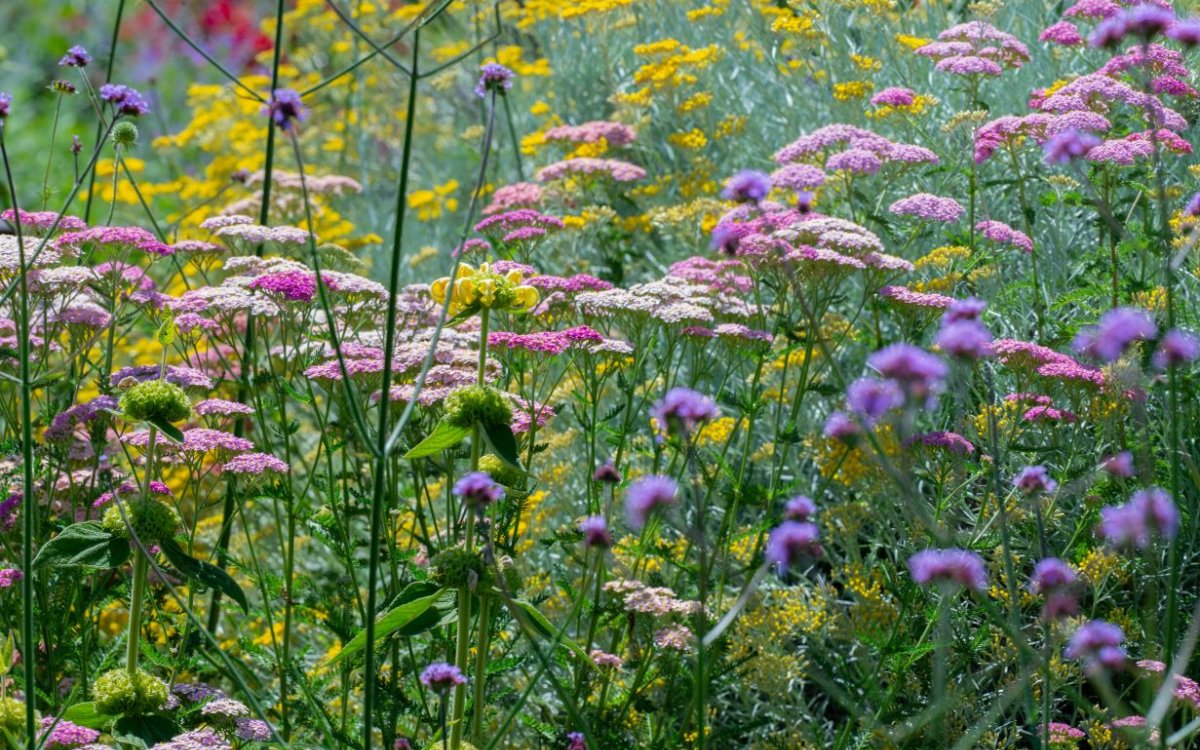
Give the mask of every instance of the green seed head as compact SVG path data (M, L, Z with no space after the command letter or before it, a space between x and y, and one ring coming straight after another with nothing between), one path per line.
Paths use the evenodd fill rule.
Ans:
M98 711L107 714L118 714L134 716L148 714L156 711L165 704L168 698L168 687L163 681L140 669L133 676L125 668L117 668L103 674L92 684L92 696Z
M517 468L510 465L495 455L490 453L482 456L479 461L479 470L486 472L495 482L509 488L519 488L523 486L524 474Z
M137 127L131 122L127 121L120 121L113 127L111 138L114 146L127 150L133 148L137 145L139 134Z
M24 728L25 716L25 706L23 702L11 697L0 698L0 729L13 734L19 733Z
M125 539L130 538L130 525L141 542L148 545L172 538L179 525L180 519L175 510L158 499L149 498L145 500L138 499L125 504L125 517L121 514L121 508L115 504L108 508L102 519L102 527L117 537ZM129 526L124 518L128 517Z
M434 579L444 587L457 588L464 586L474 588L483 577L485 565L479 555L460 548L450 548L439 553L432 559L431 564Z
M508 400L495 387L475 385L463 388L451 393L445 402L447 420L452 424L459 427L470 427L477 423L484 425L510 425L512 420L512 407Z
M124 392L120 399L119 404L125 417L133 421L151 421L177 422L189 417L191 413L191 404L185 393L179 386L162 380L151 380L134 385Z

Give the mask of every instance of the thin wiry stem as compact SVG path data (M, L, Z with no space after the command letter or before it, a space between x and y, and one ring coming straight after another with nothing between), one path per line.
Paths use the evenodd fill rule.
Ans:
M105 83L111 82L116 56L116 51L120 28L122 23L125 0L118 0L117 10L112 31L108 58L106 66ZM95 189L95 175L94 170L90 176L83 220L86 224L90 222L90 215ZM96 137L97 152L107 136L102 118L97 124Z
M264 102L265 100L260 94L244 84L237 76L222 65L209 54L185 32L163 11L158 6L154 0L145 0L149 6L172 32L235 85L257 101ZM278 49L278 33L276 39L276 49Z
M33 553L33 540L37 531L36 504L34 497L32 410L32 387L29 358L30 331L28 297L28 277L19 204L4 137L4 122L0 119L0 151L14 216L13 223L17 238L19 267L19 308L17 336L21 395L22 513L23 519L22 538L22 602L23 636L22 646L25 695L25 732L27 749L32 750L36 747L35 712L37 694L35 664L36 643L33 607L34 586Z

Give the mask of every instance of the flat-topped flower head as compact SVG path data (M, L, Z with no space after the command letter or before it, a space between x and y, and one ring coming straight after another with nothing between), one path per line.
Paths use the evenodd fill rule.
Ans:
M254 278L246 287L270 293L287 301L294 302L308 303L313 301L317 294L317 282L315 274L298 270L288 270L275 273L264 274Z
M286 474L290 468L286 462L270 454L264 453L243 453L232 458L221 466L222 471L227 473L257 476L267 473Z
M502 96L512 88L515 75L512 70L498 63L491 62L481 66L480 77L475 87L476 96L485 97L490 91Z
M443 695L453 688L467 683L467 679L458 667L444 662L436 662L427 666L420 675L420 681L428 688Z
M656 508L676 504L678 495L678 487L674 480L660 475L651 475L637 480L630 484L626 492L626 509L629 525L636 531L640 531Z
M307 118L308 110L303 104L299 93L293 89L285 88L274 90L262 113L268 115L274 123L282 130L286 132L290 131Z
M915 554L909 558L908 565L914 581L923 586L934 584L967 588L979 592L987 590L988 581L986 568L982 559L976 553L956 548L948 549L929 549Z
M149 110L149 105L143 96L136 90L128 86L117 84L103 84L98 91L101 100L111 105L118 115L135 117L147 114Z

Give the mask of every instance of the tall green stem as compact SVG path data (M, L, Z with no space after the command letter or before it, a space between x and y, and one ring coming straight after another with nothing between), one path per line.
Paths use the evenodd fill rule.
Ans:
M137 547L134 553L133 576L131 588L127 643L126 667L131 677L137 672L140 643L141 623L149 565L146 551L142 548L143 540L137 540ZM157 429L153 425L149 429L146 454L146 465L143 480L142 501L146 502L150 495L150 486L155 468L155 456L157 437Z

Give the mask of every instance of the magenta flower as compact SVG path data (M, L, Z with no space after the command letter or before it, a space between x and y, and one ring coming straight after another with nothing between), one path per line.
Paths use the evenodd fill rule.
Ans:
M481 74L474 91L480 97L484 97L489 92L494 92L503 97L513 86L514 72L508 68L497 63L488 63L481 67Z
M983 560L975 553L955 548L948 549L929 549L915 554L909 558L908 565L914 581L923 586L932 584L961 586L977 591L985 591L988 584L987 572Z
M289 270L276 273L265 274L254 279L246 286L251 289L257 289L277 295L288 301L309 303L313 301L317 293L317 282L314 274L298 270Z
M1072 343L1075 351L1101 361L1112 362L1120 358L1133 342L1153 338L1156 334L1157 328L1145 311L1129 307L1113 309L1103 315L1098 325L1080 332Z
M896 382L889 380L881 380L873 378L862 378L853 382L847 389L847 404L869 426L874 424L888 412L904 405L904 394Z
M634 481L626 490L626 510L629 526L639 532L644 526L652 512L658 507L672 505L677 503L678 487L672 479L659 475L652 475Z
M584 536L584 546L588 548L596 547L603 548L611 547L614 541L606 520L603 516L595 515L583 519L579 524L579 530Z
M452 492L472 508L481 509L504 498L505 494L503 487L498 484L486 472L473 472L464 476L456 484Z
M727 180L720 194L721 199L745 203L760 203L771 192L772 184L770 176L760 171L752 170L742 170Z
M1029 590L1035 594L1042 594L1058 589L1066 588L1076 583L1078 576L1069 564L1057 558L1045 558L1037 563L1029 583Z
M686 439L700 424L719 417L720 413L715 403L708 397L696 391L682 387L676 387L668 391L663 398L653 409L651 413L661 427L669 433L678 434Z
M1131 548L1146 549L1154 538L1172 539L1178 533L1180 520L1179 512L1169 494L1162 489L1153 487L1137 491L1125 505L1102 508L1098 532L1105 541L1114 547L1125 549Z
M1135 471L1133 455L1128 451L1123 451L1114 455L1105 458L1101 463L1101 469L1115 477L1124 478L1129 478L1135 475Z
M0 125L4 122L10 114L12 97L8 93L0 91Z
M801 495L791 499L786 503L784 511L784 517L789 520L802 522L807 521L816 513L816 503L809 497Z

